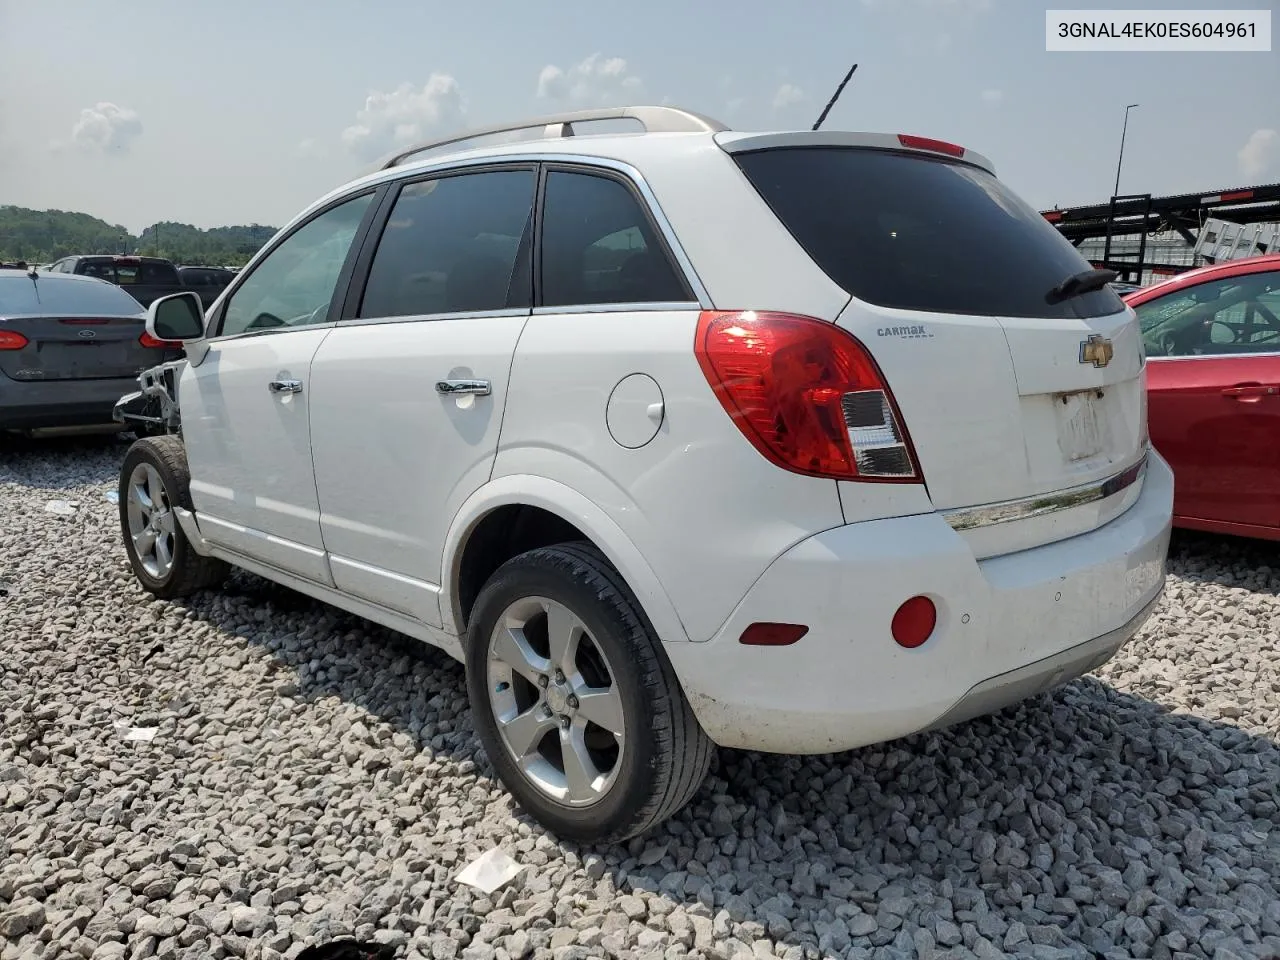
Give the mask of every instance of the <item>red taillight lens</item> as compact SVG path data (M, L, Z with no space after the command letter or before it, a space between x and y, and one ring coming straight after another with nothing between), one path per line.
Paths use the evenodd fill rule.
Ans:
M29 341L24 335L15 331L0 330L0 350L20 350L24 348L28 345Z
M745 645L776 646L788 646L798 642L810 629L805 625L769 622L755 622L746 628L740 636L739 643Z
M700 315L695 350L700 366L722 405L743 433L762 454L777 465L801 474L847 480L919 482L921 475L886 382L866 349L851 335L834 324L812 318L779 313L706 311Z
M144 332L139 339L139 342L143 347L155 349L181 349L182 345L181 342L159 340L148 333Z
M898 138L901 145L905 147L939 153L958 158L964 157L965 148L955 144L931 138L912 135L900 134Z
M110 323L110 320L106 318L62 318L59 322L64 324L81 326L86 325L105 325Z
M911 649L921 646L933 633L937 620L936 606L927 596L915 596L904 602L894 614L891 624L891 630L894 640L902 647Z

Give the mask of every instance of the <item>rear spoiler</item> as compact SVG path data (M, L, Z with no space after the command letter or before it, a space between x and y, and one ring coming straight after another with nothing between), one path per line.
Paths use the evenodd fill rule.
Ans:
M913 153L934 157L944 156L979 167L994 176L996 172L993 163L984 155L948 142L913 135L836 131L800 131L769 133L744 133L728 131L714 134L716 144L731 155L759 150L793 147L855 147Z

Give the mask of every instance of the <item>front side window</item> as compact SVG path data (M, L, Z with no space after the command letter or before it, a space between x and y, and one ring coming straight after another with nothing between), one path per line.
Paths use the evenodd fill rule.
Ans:
M292 233L257 265L227 302L219 332L223 336L270 328L303 326L326 321L339 276L373 195L362 195L331 208Z
M625 184L611 177L586 173L553 171L547 175L543 213L541 266L541 305L561 306L687 302L695 298L671 261L637 196Z
M530 260L521 245L531 218L537 177L533 169L510 169L453 175L406 184L397 198L374 254L359 313L360 318L381 318L499 310L530 306Z
M1280 353L1280 270L1236 276L1207 282L1148 301L1136 307L1147 355L1155 357L1226 355L1245 353Z

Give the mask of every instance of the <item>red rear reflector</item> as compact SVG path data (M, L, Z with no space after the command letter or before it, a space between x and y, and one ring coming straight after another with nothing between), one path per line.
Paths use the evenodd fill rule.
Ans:
M915 596L904 602L895 613L892 619L891 629L894 640L902 647L910 649L918 647L928 640L935 628L937 619L936 606L927 596Z
M27 338L22 334L15 331L4 330L0 330L0 350L19 350L25 348L29 342Z
M1056 222L1062 219L1062 213L1054 211L1055 212L1047 212L1043 214L1044 220L1051 222Z
M865 347L847 331L832 323L796 315L749 311L704 311L700 316L694 350L702 371L728 415L759 452L776 465L803 475L837 479L920 483L920 471L898 411L883 376Z
M1219 199L1224 202L1241 201L1251 199L1254 195L1254 191L1250 189L1222 193Z
M899 134L898 138L901 145L908 148L925 150L959 158L965 154L965 148L952 143L931 138L903 134Z
M787 646L795 643L807 633L809 628L803 625L768 622L756 622L747 627L740 637L739 644L767 646Z
M167 341L161 340L154 337L145 331L138 340L143 347L157 349L180 349L182 345L181 342Z
M60 320L61 323L73 325L103 325L108 324L111 320L104 318L65 318Z

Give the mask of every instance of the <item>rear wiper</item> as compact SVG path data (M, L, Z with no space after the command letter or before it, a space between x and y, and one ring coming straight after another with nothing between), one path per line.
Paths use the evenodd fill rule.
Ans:
M1119 277L1118 272L1106 269L1091 269L1069 276L1046 294L1046 301L1052 305L1077 296L1096 291Z

